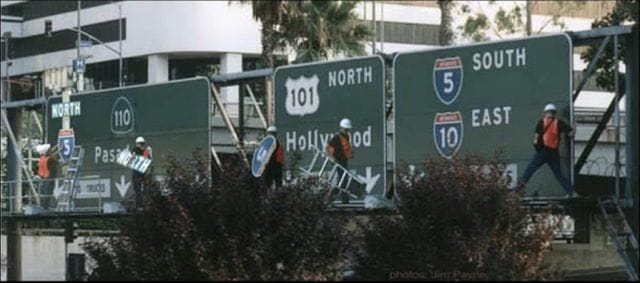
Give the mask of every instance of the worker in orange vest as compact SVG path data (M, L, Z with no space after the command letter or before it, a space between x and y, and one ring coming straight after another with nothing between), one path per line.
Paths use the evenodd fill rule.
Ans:
M348 132L352 127L351 121L347 118L343 118L339 123L340 131L333 136L326 148L326 151L330 157L334 159L336 162L347 170L348 170L348 160L352 158L352 149L350 143ZM341 190L340 195L343 203L349 203L349 196Z
M275 180L276 189L283 186L283 169L285 162L284 154L284 150L282 146L276 137L277 133L277 129L274 125L267 128L267 134L273 136L276 141L276 148L271 156L264 173L264 179L265 185L270 189Z
M42 188L41 194L44 195L42 205L44 209L48 209L50 200L53 196L53 191L55 188L55 178L57 177L58 165L58 155L55 153L53 148L50 148L48 144L42 146L39 151L40 151L40 156L38 162L38 169L37 174L44 182Z
M537 124L534 135L533 143L536 153L526 169L523 176L518 185L518 189L522 189L538 168L545 164L548 164L555 177L563 187L566 193L567 198L573 197L573 189L571 183L562 174L560 167L559 147L562 133L566 133L568 137L573 137L573 128L565 122L556 117L557 110L554 104L547 104L544 109L543 118Z
M139 172L135 170L132 170L132 180L133 188L135 196L135 205L136 209L141 210L142 208L142 183L144 178L144 174ZM152 152L150 147L146 145L146 141L145 141L144 137L140 136L136 138L136 146L132 149L132 153L138 155L151 159L152 159Z

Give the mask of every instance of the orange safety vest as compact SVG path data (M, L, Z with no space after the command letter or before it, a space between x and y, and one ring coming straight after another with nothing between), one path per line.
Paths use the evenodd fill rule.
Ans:
M50 171L48 167L48 159L51 158L45 155L41 155L38 162L38 176L42 177L43 178L48 178L50 175Z
M151 153L149 149L150 148L145 147L144 151L143 152L143 156L147 158L151 158Z
M545 147L552 149L557 149L559 146L560 137L559 128L559 124L557 119L549 118L543 118L543 129L546 129L543 136L543 140Z
M350 159L352 155L351 147L349 142L348 140L348 136L343 136L340 132L338 135L342 151L342 154L347 158L345 159ZM336 150L331 144L327 144L327 152L328 152L330 156L335 157Z
M347 159L351 159L352 155L351 147L349 141L347 137L345 137L346 135L339 134L340 141L342 146L342 151L344 155Z
M278 142L277 145L274 155L275 153L275 162L280 165L284 165L285 161L283 148Z

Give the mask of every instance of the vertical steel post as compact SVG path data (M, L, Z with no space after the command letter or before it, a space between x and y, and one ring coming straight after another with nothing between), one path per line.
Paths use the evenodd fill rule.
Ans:
M81 59L81 24L81 0L78 0L77 3L77 56L76 60L78 60L77 65ZM77 71L77 92L83 92L84 90L84 73L79 71ZM64 102L64 97L63 100Z
M22 281L21 254L21 222L17 219L9 219L7 225L8 223L7 240L7 281Z
M372 7L372 16L373 30L372 49L372 54L375 54L376 52L376 42L377 38L376 21L375 1L371 1Z
M620 199L620 120L619 97L619 68L618 45L618 36L619 35L615 34L613 39L614 51L614 79L615 97L614 95L615 103L615 167L615 192L616 198Z
M626 184L625 188L627 200L627 203L632 205L632 208L628 210L627 215L630 220L630 225L635 236L639 236L638 227L638 218L640 213L639 206L639 166L638 162L639 152L638 148L639 144L639 130L638 123L640 108L638 99L640 94L638 82L640 47L639 29L638 22L632 27L631 34L626 36L625 45L626 54L625 58L626 72L626 93L628 94L626 100L626 117L625 132L626 138L625 142L626 150L626 159L625 163L626 169ZM632 256L632 261L635 267L639 266L638 257Z
M244 105L245 83L240 82L239 85L239 90L238 94L239 98L239 102L238 106L239 115L238 132L239 144L244 150L244 146L245 124L245 117Z
M123 86L123 68L122 47L122 19L121 4L118 4L119 18L119 23L118 21L119 27L119 87Z

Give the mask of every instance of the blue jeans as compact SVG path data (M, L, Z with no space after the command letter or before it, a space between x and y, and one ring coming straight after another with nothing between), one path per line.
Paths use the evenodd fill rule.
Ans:
M562 175L560 167L560 161L559 154L558 150L544 148L536 152L533 158L526 169L523 176L523 180L526 184L538 168L547 163L552 171L555 177L560 183L563 187L566 193L569 194L573 191L571 183L565 178Z

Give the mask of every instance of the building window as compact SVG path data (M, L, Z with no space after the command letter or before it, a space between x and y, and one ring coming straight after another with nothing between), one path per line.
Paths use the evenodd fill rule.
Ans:
M384 22L384 42L423 45L438 45L438 41L439 25L418 24L391 22ZM382 41L382 22L377 22L376 29L376 35L377 41ZM372 21L366 21L370 28L373 32L373 26Z
M76 48L77 32L70 30L60 30L53 33L51 39L43 34L26 37L10 39L10 50L9 54L11 59L37 55ZM119 41L119 24L117 19L90 25L82 26L82 30L94 36L100 40L106 43ZM122 40L126 40L126 19L122 19ZM81 40L90 40L83 35Z
M75 11L77 11L77 1L29 1L23 4L23 9L22 7L23 16L25 21L39 18ZM95 1L81 1L81 8L84 9L113 3L118 1Z
M551 15L556 14L560 11L562 11L560 16L567 17L573 17L593 19L602 17L613 10L616 1L572 1L575 2L580 2L580 5L572 5L571 1L564 2L563 4L568 6L563 11L556 1L532 1L532 14L547 15Z
M395 0L397 1L381 1L382 3L387 4L392 4L409 6L430 7L438 7L437 1L435 0L403 0L405 1L399 0Z
M174 80L178 79L189 78L197 76L202 76L209 77L220 73L220 60L216 56L211 58L200 58L170 59L169 62L169 74L170 80Z
M119 87L119 81L118 77L119 73L119 63L117 59L109 61L97 63L87 64L85 74L85 90L88 91L112 88ZM147 83L148 78L147 71L147 61L146 57L135 57L133 58L123 58L123 86L127 86Z

